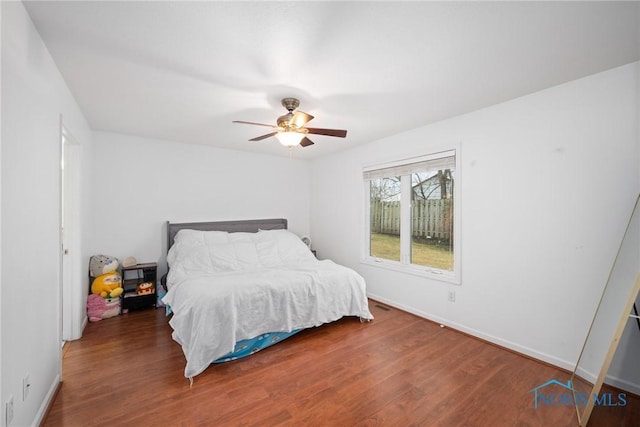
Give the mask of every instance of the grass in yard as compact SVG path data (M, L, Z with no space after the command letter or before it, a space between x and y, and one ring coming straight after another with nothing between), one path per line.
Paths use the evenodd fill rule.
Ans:
M453 270L453 252L447 248L431 243L425 243L412 241L412 264L422 265L450 271ZM398 261L400 260L400 240L399 236L375 233L371 233L371 255L380 258Z
M400 241L399 236L388 235L388 234L371 233L371 255L375 257L391 260L398 261L400 260Z

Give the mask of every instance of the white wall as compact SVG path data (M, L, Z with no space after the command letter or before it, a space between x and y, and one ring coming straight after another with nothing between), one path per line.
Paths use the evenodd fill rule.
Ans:
M367 280L369 296L567 369L573 369L640 186L636 87L639 64L631 64L445 121L387 138L312 162L311 236L319 253L358 270ZM461 188L461 286L454 285L361 264L363 232L356 224L363 223L362 166L426 154L455 142L461 145L461 167L457 174ZM447 302L447 291L456 291L456 303Z
M638 358L640 354L640 329L635 319L629 317L608 373L609 377L607 381L624 389L640 394L640 367L638 364ZM637 109L637 137L640 142L640 65L637 69L636 101ZM640 294L636 299L636 305L640 310Z
M166 251L166 221L179 222L266 218L288 218L290 230L300 235L309 233L309 212L310 166L308 161L187 144L147 139L111 133L95 132L94 137L94 167L91 173L95 198L93 213L95 224L95 237L92 244L93 251L123 258L133 255L140 262L160 262L163 270Z
M90 144L92 133L36 30L20 2L1 2L2 14L2 93L1 216L2 296L1 304L2 380L0 401L2 409L1 422L5 420L5 401L13 394L15 415L12 425L31 425L39 422L60 378L60 357L61 329L59 297L60 287L60 114L64 116L66 124L83 143ZM26 401L22 402L22 378L28 371L31 379L30 393Z

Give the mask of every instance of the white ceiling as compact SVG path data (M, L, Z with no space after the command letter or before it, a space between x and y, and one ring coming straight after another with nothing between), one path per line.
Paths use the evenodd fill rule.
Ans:
M299 97L301 110L315 116L309 127L349 129L346 139L314 135L315 146L294 149L295 158L313 158L464 113L640 59L639 2L195 2L25 1L25 6L92 128L146 137L288 156L289 151L272 138L250 143L247 139L269 132L268 128L230 123L237 119L272 124L285 111L279 101L284 97Z

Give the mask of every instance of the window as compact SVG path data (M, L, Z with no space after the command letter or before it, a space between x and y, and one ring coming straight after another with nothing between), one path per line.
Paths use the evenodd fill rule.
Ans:
M431 155L363 169L364 170L366 218L365 262L373 262L379 265L419 274L432 275L448 281L458 282L459 263L456 227L458 216L455 202L457 190L455 186L456 174L456 150L451 150Z

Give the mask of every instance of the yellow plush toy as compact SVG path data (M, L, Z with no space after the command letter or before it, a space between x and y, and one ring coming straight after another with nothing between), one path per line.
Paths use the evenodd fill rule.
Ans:
M115 298L120 296L123 292L122 283L122 279L120 275L116 270L102 275L95 278L92 284L91 289L92 293L102 296L104 298Z

